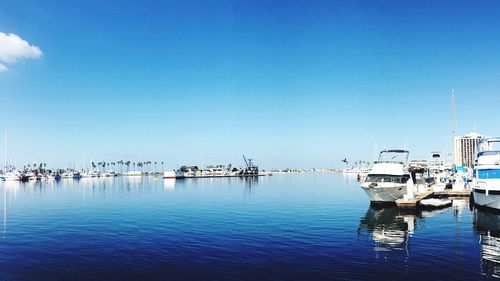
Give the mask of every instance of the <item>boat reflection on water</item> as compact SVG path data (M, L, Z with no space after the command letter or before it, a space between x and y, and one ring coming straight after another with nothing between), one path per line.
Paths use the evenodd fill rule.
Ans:
M496 278L500 278L500 212L492 212L475 209L473 214L474 232L478 235L479 239L481 258L481 267L482 273Z
M381 208L371 204L364 218L361 219L358 231L360 235L366 230L375 243L374 251L383 251L402 250L407 249L408 239L415 229L415 222L418 215L416 212L413 212L401 210L394 206L394 207Z
M407 258L409 255L409 241L417 227L418 221L428 219L448 210L451 207L433 210L413 210L401 209L395 206L387 207L382 207L372 204L367 211L365 216L361 218L358 230L358 235L362 236L364 232L367 232L370 238L375 242L374 249L377 252L405 251ZM463 200L458 200L452 207L457 213L464 208L465 204Z
M175 186L176 180L175 178L165 178L163 181L163 186L166 191L173 191L175 190Z

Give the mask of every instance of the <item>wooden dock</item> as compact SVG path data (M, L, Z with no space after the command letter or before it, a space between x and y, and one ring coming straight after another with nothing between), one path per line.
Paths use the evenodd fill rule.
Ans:
M414 198L409 200L400 199L396 200L396 204L398 207L405 208L412 208L416 207L419 202L424 199L433 195L434 193L432 189L428 189L428 190L419 194Z
M470 197L472 191L470 190L454 191L450 189L451 190L447 190L434 192L434 196L439 197Z
M408 200L400 199L396 200L396 206L403 208L413 208L417 207L420 201L427 198L431 197L443 197L462 198L466 198L471 196L471 190L454 191L450 189L442 191L438 191L434 192L431 188L426 191L417 195L415 198Z

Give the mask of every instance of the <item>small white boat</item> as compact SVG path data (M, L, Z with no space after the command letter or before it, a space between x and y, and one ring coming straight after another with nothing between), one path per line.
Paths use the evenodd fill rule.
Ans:
M122 175L127 176L142 176L142 175L141 171L129 171L127 172L126 172Z
M3 175L5 179L5 181L21 181L22 175L19 171L15 170L16 171L8 172Z
M420 201L421 206L425 207L436 208L441 208L445 207L450 206L452 205L452 201L449 199L442 199L432 198L430 199L424 199Z
M28 180L32 181L37 179L35 173L33 172L27 172L26 174L25 172L25 176L29 179Z

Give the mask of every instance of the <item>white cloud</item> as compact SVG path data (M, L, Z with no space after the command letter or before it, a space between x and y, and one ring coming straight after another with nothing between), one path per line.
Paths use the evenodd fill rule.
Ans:
M7 70L7 64L12 64L22 59L27 59L38 58L43 54L39 47L31 45L25 40L24 40L17 35L10 33L8 34L0 32L0 72L3 72Z

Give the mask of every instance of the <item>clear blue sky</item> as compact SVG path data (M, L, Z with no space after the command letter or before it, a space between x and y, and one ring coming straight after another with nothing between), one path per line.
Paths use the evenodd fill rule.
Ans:
M457 134L465 134L474 129L486 135L500 135L499 103L500 99L500 1L480 1L212 1L48 1L0 0L0 32L16 34L42 51L41 58L21 60L8 66L8 70L0 73L0 128L9 133L9 158L16 162L81 163L83 152L89 160L164 161L173 168L181 164L241 163L241 153L251 156L263 167L286 167L341 166L340 158L372 160L374 148L405 146L411 150L413 158L427 158L430 150L451 150L451 119L450 88L456 89Z

